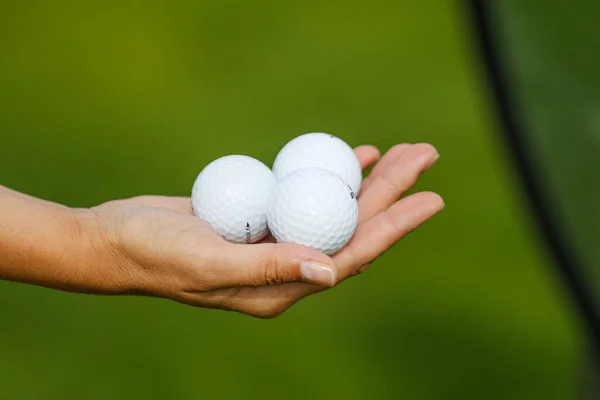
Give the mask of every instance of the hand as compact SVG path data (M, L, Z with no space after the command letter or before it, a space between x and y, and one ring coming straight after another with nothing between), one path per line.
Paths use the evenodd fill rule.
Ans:
M226 241L205 222L193 215L189 198L173 197L145 196L109 202L78 214L80 230L88 245L98 249L99 258L113 267L108 292L141 294L162 297L195 306L231 310L262 318L271 318L280 314L302 298L336 285L348 278L361 272L388 249L441 210L444 204L440 196L430 192L420 192L398 200L438 158L437 150L429 144L401 144L390 149L363 182L359 198L359 224L351 241L331 258L317 251L297 244L285 243L233 244ZM371 146L361 146L354 149L364 169L379 161L379 151Z

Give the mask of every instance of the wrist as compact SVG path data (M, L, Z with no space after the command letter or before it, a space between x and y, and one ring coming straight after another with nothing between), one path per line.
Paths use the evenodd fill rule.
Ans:
M118 235L111 234L110 224L103 216L92 209L79 208L70 210L73 217L73 224L74 239L81 264L84 268L87 283L82 283L84 291L90 293L113 294L145 293L142 287L137 283L134 264L122 252L123 245L120 241Z
M110 293L116 291L115 274L111 272L112 267L110 246L103 236L98 219L90 209L78 208L71 208L60 206L47 210L49 221L55 221L48 224L49 226L53 225L52 234L44 247L45 251L38 255L40 270L44 272L41 282L33 282L41 285L65 291L85 293Z
M93 293L121 294L136 289L134 274L135 268L130 267L124 257L119 258L119 252L105 232L101 218L91 209L73 209L51 202L38 199L0 186L0 261L0 279L37 285L67 291Z

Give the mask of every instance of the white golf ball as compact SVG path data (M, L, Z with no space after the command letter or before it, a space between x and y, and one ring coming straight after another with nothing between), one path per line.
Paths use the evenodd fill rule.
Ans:
M195 180L192 191L192 207L195 214L206 221L220 234L227 240L234 243L254 243L265 237L268 232L267 220L266 216L269 196L276 181L270 169L263 163L253 158L242 155L228 155L215 160L206 166Z
M362 176L361 166L351 146L338 137L325 133L308 133L297 137L286 144L277 155L273 165L273 173L279 181L292 172L305 168L315 167L324 169L337 174L351 187L354 193L358 195L361 186Z
M269 199L267 218L270 231L278 242L291 242L308 246L327 254L333 254L346 245L353 235L357 225L358 217L358 209L356 197L350 186L337 175L326 170L317 168L308 168L291 173L276 184Z

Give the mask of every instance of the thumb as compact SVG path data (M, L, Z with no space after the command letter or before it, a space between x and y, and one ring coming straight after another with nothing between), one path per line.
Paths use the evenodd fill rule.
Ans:
M227 282L228 286L270 286L293 282L305 282L330 287L336 285L338 274L337 267L331 258L324 254L311 248L291 243L234 244L228 243L220 254L219 264L225 267L228 276L222 276Z

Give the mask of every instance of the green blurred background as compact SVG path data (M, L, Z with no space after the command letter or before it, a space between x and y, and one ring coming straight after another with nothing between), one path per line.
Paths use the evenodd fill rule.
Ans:
M365 274L325 293L306 299L278 318L266 321L221 311L198 309L150 298L84 296L0 282L0 398L5 399L331 399L571 399L576 389L582 344L575 316L542 244L538 240L497 129L495 116L479 65L466 10L448 1L258 1L54 2L13 0L0 3L0 184L34 195L73 206L91 206L108 200L143 194L187 195L198 172L213 159L229 153L248 154L270 164L281 146L294 136L315 130L338 135L353 145L372 143L384 150L399 142L432 142L441 153L440 162L423 176L416 189L437 190L446 200L446 210L388 252Z

